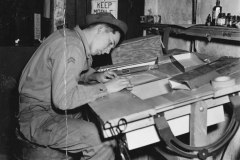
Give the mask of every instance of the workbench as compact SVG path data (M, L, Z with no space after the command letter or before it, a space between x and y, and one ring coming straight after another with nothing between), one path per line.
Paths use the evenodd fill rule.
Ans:
M159 142L160 140L155 127L154 116L157 115L161 116L164 115L167 120L174 135L175 136L181 135L190 132L190 146L203 146L208 144L207 137L207 127L224 121L224 116L223 105L229 102L229 95L234 94L239 94L240 90L240 71L228 75L236 80L236 85L229 87L217 89L215 88L209 83L199 88L191 90L169 90L160 95L146 98L147 99L142 99L131 93L131 91L125 89L119 92L111 94L96 100L96 101L89 103L89 105L101 121L103 136L107 138L115 136L119 133L117 129L122 126L124 128L121 132L125 134L128 147L129 150L135 149L140 147ZM167 75L168 78L164 78L157 80L164 86L168 85L168 79L173 76L181 72L166 58L164 58L163 63L160 63L158 70L163 77Z

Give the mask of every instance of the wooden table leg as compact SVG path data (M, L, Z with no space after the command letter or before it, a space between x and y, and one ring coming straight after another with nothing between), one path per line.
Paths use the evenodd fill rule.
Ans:
M208 144L207 137L207 104L203 101L198 101L200 102L193 103L191 107L190 124L190 145L198 147L207 145ZM208 157L207 160L212 160L212 157Z

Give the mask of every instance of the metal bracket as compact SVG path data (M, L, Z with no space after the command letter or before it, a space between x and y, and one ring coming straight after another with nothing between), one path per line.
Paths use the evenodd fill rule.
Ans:
M240 98L237 94L237 96L230 96L229 98L231 103L233 107L233 115L227 129L226 129L224 134L215 142L209 145L204 146L200 147L195 147L188 145L185 144L180 141L174 136L166 119L163 115L155 115L154 118L157 130L161 139L166 143L170 150L181 156L189 158L198 158L202 160L204 160L208 157L219 151L230 141L237 131L239 127L240 117Z
M163 35L163 42L165 49L166 53L163 54L167 54L168 48L169 35L171 30L171 27L166 27Z
M206 36L209 42L210 41L211 41L212 38L210 34L208 33L207 32Z

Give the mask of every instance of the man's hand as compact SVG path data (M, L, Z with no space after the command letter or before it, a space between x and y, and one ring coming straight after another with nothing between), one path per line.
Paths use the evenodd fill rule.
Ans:
M110 80L115 78L116 76L117 78L117 74L113 71L109 70L108 71L96 73L96 81L103 83L110 81Z
M126 77L117 77L113 79L106 83L105 84L105 85L107 89L108 93L112 93L117 92L125 88L130 87L130 88L134 86L130 83L130 80Z

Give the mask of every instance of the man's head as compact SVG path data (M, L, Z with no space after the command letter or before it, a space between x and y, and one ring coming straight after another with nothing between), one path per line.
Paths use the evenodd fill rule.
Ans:
M84 33L85 33L88 40L89 45L91 54L94 55L108 53L110 53L110 50L116 46L124 37L127 31L127 25L123 22L117 19L109 13L100 13L96 14L92 14L86 16L86 22L88 26L88 28L84 29Z

